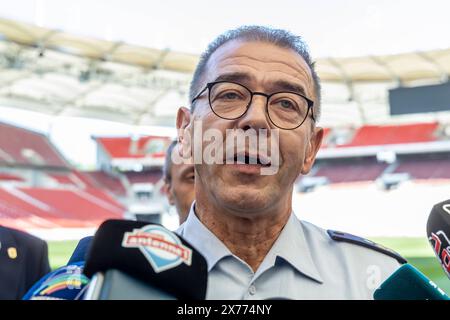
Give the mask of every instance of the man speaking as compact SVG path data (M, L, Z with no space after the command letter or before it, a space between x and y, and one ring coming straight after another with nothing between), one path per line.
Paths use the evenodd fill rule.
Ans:
M306 45L301 38L286 31L250 25L229 31L215 39L201 56L192 81L190 91L191 109L180 107L177 117L178 140L182 145L180 157L195 159L195 200L186 221L177 232L200 251L207 261L208 269L207 299L371 299L375 289L405 261L394 252L361 238L347 234L323 229L298 219L292 210L292 196L294 183L297 177L310 171L322 141L323 129L316 126L320 113L320 83Z

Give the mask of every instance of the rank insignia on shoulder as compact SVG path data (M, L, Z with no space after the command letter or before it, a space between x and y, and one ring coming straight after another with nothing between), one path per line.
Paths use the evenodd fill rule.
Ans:
M376 243L370 240L360 237L351 234L333 230L327 230L328 235L334 240L337 241L350 243L368 248L387 255L397 260L401 264L407 263L407 260L399 254L393 250Z

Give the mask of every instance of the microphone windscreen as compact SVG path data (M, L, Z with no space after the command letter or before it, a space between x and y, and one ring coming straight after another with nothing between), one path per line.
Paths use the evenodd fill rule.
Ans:
M51 272L43 277L30 288L28 292L24 295L23 300L78 300L83 298L87 284L89 283L89 279L83 274L83 269L85 260L90 243L93 237L85 237L79 241L66 266L63 266Z
M84 272L88 277L92 277L95 273L114 269L119 270L149 285L162 290L180 299L204 299L206 295L207 281L207 264L203 256L197 251L184 239L160 225L136 221L122 220L107 220L100 226L93 239L85 265Z
M89 237L82 238L77 245L68 262L67 265L73 264L79 262L85 261L89 247L93 237L89 235Z
M418 270L410 264L404 264L398 269L386 280L382 283L380 287L375 291L373 296L375 300L449 300L449 298L442 289L439 288L430 280Z
M436 204L432 209L427 222L427 236L435 254L438 258L441 265L444 271L450 279L450 200L448 200L443 202Z
M81 300L83 297L87 287L89 280L83 273L83 266L84 262L76 262L71 264L61 267L53 271L46 275L33 285L33 287L24 295L23 300Z

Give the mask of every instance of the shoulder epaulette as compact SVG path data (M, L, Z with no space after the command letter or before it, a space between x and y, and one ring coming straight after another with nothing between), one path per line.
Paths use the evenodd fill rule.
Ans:
M399 254L393 250L376 243L370 240L350 234L338 231L331 230L327 230L328 235L334 240L337 241L350 243L368 248L387 255L395 259L400 263L404 265L408 261Z

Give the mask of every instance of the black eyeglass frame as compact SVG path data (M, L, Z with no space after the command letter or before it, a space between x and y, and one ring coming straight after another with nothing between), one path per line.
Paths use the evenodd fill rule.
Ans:
M277 127L284 130L293 130L298 128L304 123L308 116L310 109L311 111L311 117L315 123L315 118L312 109L314 105L314 101L311 100L305 96L296 92L288 91L281 91L268 94L262 92L252 91L244 85L237 82L224 80L220 81L211 82L207 83L205 87L192 99L191 104L192 104L208 89L208 99L209 105L213 113L220 118L227 120L235 120L245 115L249 108L252 102L254 95L260 95L266 97L266 112L271 123ZM271 97L275 95L281 93L286 93L298 95L306 100L308 105L308 109L305 117L299 125L293 128L286 128L278 126L271 118L268 109L268 103ZM232 118L228 118L218 115L212 106L211 101L211 88L215 85L220 83L230 83L235 84L241 86L247 90L250 94L250 100L244 111L240 116Z

